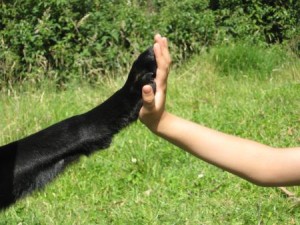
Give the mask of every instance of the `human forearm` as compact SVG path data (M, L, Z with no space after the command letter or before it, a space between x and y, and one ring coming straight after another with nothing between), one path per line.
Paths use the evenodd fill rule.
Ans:
M165 115L159 124L158 128L153 132L179 147L208 162L235 173L239 173L243 174L250 170L252 165L248 165L249 169L245 167L243 156L247 153L247 160L256 159L263 156L257 155L255 151L248 151L249 145L256 145L262 148L266 147L259 144L244 140L240 138L225 134L186 120L166 112ZM254 169L258 167L254 166Z
M272 186L296 184L300 181L294 178L300 177L299 169L300 171L299 161L300 157L299 148L291 149L287 149L283 151L261 144L257 142L237 137L213 130L170 114L164 113L160 122L157 127L153 132L179 147L208 162L222 168L235 174L254 183L265 186Z

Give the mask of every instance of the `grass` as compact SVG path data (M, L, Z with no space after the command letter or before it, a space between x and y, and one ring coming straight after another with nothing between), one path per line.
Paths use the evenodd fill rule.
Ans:
M258 46L244 42L238 42L236 43L231 43L227 45L220 46L213 48L210 55L211 61L215 64L217 71L221 72L222 75L226 76L245 77L254 77L257 79L268 79L272 74L275 71L281 70L283 65L291 61L293 59L287 53L287 49L283 47L278 45L270 46Z
M264 188L253 185L194 157L150 133L141 123L137 122L116 136L110 148L99 152L88 158L83 157L79 163L70 167L66 172L40 192L36 192L0 214L0 224L10 225L17 224L145 224L280 224L297 224L300 213L297 205L276 188ZM171 71L169 83L167 109L175 114L204 125L229 133L252 139L275 146L300 146L300 63L295 61L280 65L281 70L273 70L264 80L245 76L237 80L239 72L226 76L220 76L222 72L209 55L197 56L181 68ZM36 90L32 87L24 88L20 91L3 92L0 97L0 112L2 116L0 123L0 145L20 138L67 117L90 109L108 97L122 85L125 77L106 80L92 88L86 85L75 85L61 92L57 92L48 84ZM288 188L300 196L300 190L297 186Z

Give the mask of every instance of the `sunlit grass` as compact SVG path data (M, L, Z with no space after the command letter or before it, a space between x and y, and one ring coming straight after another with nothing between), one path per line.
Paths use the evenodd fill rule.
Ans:
M70 168L43 191L37 192L0 214L0 224L147 224L282 224L296 224L300 214L298 208L277 189L258 187L193 157L150 133L141 123L137 122L116 136L110 148L99 152L89 158L83 157L80 162ZM170 112L188 119L225 132L256 140L274 146L300 146L300 71L299 62L269 74L267 79L236 79L236 74L221 77L209 55L197 56L182 67L171 72L169 82L167 108ZM52 89L50 84L37 90L29 87L22 91L3 93L0 98L0 143L4 144L34 132L65 118L88 110L107 98L123 84L125 77L110 79L93 87L78 84L59 92ZM300 188L294 187L289 189L300 196Z

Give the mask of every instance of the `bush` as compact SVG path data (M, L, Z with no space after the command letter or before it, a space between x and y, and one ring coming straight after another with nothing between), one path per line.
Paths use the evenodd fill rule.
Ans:
M171 43L171 49L174 63L179 62L202 50L204 46L209 46L229 40L249 39L255 42L280 42L291 39L297 31L297 25L299 21L300 9L299 2L295 0L283 1L229 0L185 0L178 2L163 0L148 1L126 0L52 0L48 1L36 0L19 0L17 4L12 1L3 0L1 4L0 11L0 74L0 85L26 80L37 82L45 78L54 80L60 84L73 79L81 79L93 81L108 73L120 73L129 67L136 56L153 42L153 36L157 31L167 36Z
M1 19L0 26L0 35L3 39L0 43L0 58L1 72L5 73L9 70L9 75L0 78L4 82L11 82L17 80L28 79L35 76L34 80L43 79L44 76L54 79L59 83L64 83L76 76L82 79L94 80L112 70L120 72L130 65L134 57L152 43L154 33L152 20L153 16L146 12L143 6L125 1L91 1L76 0L68 1L54 0L47 2L40 0L20 0L17 5L9 2L3 3L0 10ZM19 63L20 67L12 67L6 58L7 54L12 55Z
M173 57L175 57L175 60L180 60L188 58L191 54L200 52L203 46L211 45L214 41L214 37L216 32L216 28L214 20L214 16L212 11L208 9L208 1L190 0L184 0L179 2L167 1L165 6L162 9L160 13L162 20L161 22L164 29L164 33L166 33L169 39L173 43L178 47Z
M292 37L295 33L300 20L300 2L297 0L245 0L241 1L237 0L210 0L210 8L215 11L217 25L224 30L225 33L239 39L255 39L260 41L264 41L268 43L280 43Z

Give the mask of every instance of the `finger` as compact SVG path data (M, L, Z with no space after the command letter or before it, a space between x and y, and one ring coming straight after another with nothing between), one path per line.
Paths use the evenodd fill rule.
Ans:
M145 85L142 89L143 106L144 108L145 106L145 109L149 110L153 109L155 105L155 101L154 94L152 87L149 85Z
M166 37L162 37L161 39L163 39L161 41L163 48L168 48L168 42Z
M157 35L155 38L155 43L158 43L162 49L165 45L165 40L164 42L165 37L164 39L161 35Z
M166 37L162 37L158 34L156 35L155 36L155 41L156 41L154 45L155 54L158 64L159 64L158 67L164 66L168 68L171 63L171 58L168 46L168 41ZM160 52L158 49L157 44L160 46ZM160 59L161 56L164 59ZM157 49L155 49L156 47Z
M156 91L159 91L159 88L164 88L166 85L168 74L168 69L169 65L164 56L162 53L162 48L160 44L159 43L155 43L154 46L154 51L157 64L157 69L156 78L155 80L158 87L158 90Z
M162 40L162 47L161 45L162 55L163 55L165 59L167 64L169 65L171 62L171 58L169 50L168 41L166 37L163 37Z
M156 35L155 33L154 40L155 41L162 36L158 33Z
M162 57L163 57L160 44L157 42L156 42L153 47L154 52L156 61L158 65L159 68L161 64L163 59Z
M155 56L157 64L157 68L155 81L157 89L156 91L160 92L163 87L164 89L167 78L167 68L164 64L164 60L165 61L162 55L161 54L161 50L159 44L156 43L154 47Z

